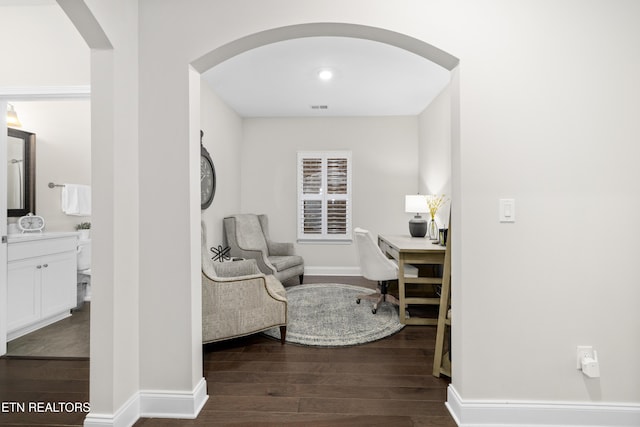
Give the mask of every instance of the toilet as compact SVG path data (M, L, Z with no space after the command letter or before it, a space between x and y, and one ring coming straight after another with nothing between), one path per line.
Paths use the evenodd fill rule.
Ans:
M82 308L84 302L90 300L91 282L91 239L78 239L77 260L77 304L76 309Z

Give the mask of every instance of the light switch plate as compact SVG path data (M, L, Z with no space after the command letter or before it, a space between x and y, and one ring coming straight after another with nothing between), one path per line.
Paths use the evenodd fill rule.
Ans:
M500 207L499 208L499 221L503 223L511 223L515 222L515 199L500 199L499 202Z

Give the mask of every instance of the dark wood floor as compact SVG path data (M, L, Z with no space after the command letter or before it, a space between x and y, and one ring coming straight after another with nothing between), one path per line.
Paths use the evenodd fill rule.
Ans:
M90 334L90 303L86 301L81 308L74 309L71 316L11 341L7 345L7 355L14 356L28 356L44 358L77 357L89 358Z
M67 413L66 409L76 408L46 407L46 403L70 402L82 404L89 401L89 361L85 359L36 359L14 358L0 358L0 403L5 406L0 409L0 425L5 426L82 426L86 412L71 410ZM30 408L28 404L39 405ZM21 403L25 408L18 408Z
M424 326L408 326L394 336L369 344L345 348L315 348L288 344L283 346L278 341L258 335L205 346L204 372L210 397L197 420L140 419L135 426L199 426L218 425L251 426L431 426L456 427L444 405L448 380L431 376L436 327ZM0 402L88 402L89 361L85 360L45 360L0 358ZM81 412L66 413L0 413L0 425L31 426L44 425L81 426L85 414ZM336 283L349 283L373 286L356 279L334 278ZM307 283L330 280L306 278Z

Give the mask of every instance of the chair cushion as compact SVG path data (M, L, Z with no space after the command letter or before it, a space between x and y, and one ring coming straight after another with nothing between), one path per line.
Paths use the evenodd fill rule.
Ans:
M301 256L294 255L292 256L269 256L268 259L271 264L276 268L276 271L283 271L296 266L302 265L304 262Z
M234 216L236 223L236 237L238 245L243 249L250 250L259 250L266 254L268 252L267 243L260 223L257 215L253 214L240 214Z

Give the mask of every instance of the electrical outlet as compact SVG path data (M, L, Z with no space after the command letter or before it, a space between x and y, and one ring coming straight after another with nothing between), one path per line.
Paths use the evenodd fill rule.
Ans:
M593 347L591 346L577 346L577 363L576 365L577 369L581 370L582 368L582 360L586 358L588 358L595 359Z
M594 349L593 354L593 358L589 358L583 359L582 364L582 370L583 374L590 378L600 378L600 373L599 362L597 357L597 353Z

